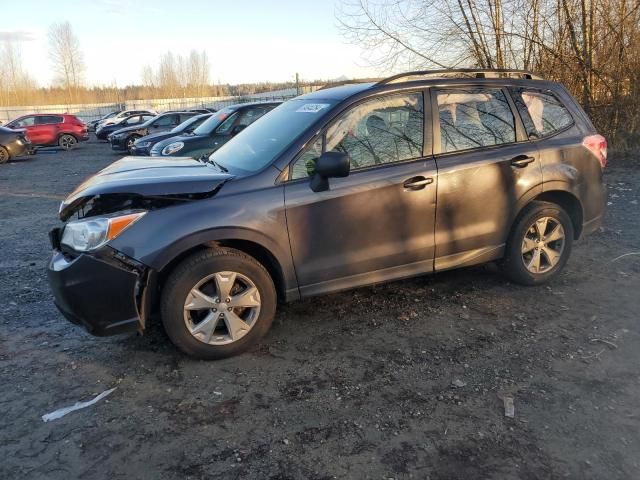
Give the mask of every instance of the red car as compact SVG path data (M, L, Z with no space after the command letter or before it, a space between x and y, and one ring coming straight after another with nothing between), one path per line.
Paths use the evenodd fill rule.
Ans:
M35 146L59 146L67 151L72 148L80 141L85 141L89 139L89 135L87 125L80 120L75 115L65 114L32 114L19 117L5 126L9 128L24 130L31 142Z

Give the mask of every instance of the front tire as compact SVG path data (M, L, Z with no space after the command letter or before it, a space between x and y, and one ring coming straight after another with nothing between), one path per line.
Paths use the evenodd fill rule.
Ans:
M133 145L138 138L141 138L138 136L135 135L128 137L126 143L127 152L130 154L132 153L131 150L133 146Z
M245 351L268 331L274 318L277 300L274 284L267 270L253 258L238 250L227 248L219 248L199 252L187 258L171 273L162 292L161 303L162 322L169 337L180 350L193 357L206 360L225 358Z
M58 140L58 145L63 149L66 151L70 150L76 146L78 142L76 138L72 135L66 134L62 134Z
M573 223L566 211L556 204L536 201L527 206L519 216L515 223L508 240L506 254L503 261L503 271L508 278L517 283L525 285L538 285L548 282L558 275L567 262L571 252L574 235Z

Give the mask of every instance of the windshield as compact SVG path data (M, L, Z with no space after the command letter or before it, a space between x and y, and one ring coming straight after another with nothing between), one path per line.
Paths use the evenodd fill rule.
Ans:
M336 102L331 100L316 100L292 99L276 108L238 134L235 138L213 153L209 158L224 167L241 170L247 172L256 172L272 162L311 125L324 116Z
M170 133L179 133L185 131L192 131L210 117L209 113L208 114L200 115L192 117L188 119L172 129Z
M115 112L111 112L106 115L102 117L102 120L104 120L112 118L119 114L121 112L113 111Z
M196 135L208 135L223 121L232 113L234 112L234 108L227 107L217 112L198 127L192 132Z

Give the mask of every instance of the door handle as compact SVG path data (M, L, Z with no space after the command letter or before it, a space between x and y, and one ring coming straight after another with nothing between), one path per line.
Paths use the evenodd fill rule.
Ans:
M535 161L535 158L530 156L524 155L521 155L514 157L510 162L512 166L519 168L523 168L527 166L529 164Z
M427 178L423 176L417 176L406 180L402 186L407 190L412 191L424 189L424 187L434 182L432 177Z

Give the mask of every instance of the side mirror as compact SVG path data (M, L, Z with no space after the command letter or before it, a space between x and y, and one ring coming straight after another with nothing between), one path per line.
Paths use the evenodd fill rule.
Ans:
M231 135L234 136L236 135L246 128L247 125L237 125L232 128Z
M329 188L328 178L338 178L347 177L350 172L350 162L349 157L346 153L338 152L326 152L319 157L316 163L315 170L310 182L310 188L315 192L327 191Z

